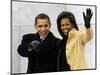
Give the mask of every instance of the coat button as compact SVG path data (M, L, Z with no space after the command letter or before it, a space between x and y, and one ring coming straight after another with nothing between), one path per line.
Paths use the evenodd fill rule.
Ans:
M67 58L69 59L70 57L68 54Z
M68 51L68 48L67 49Z

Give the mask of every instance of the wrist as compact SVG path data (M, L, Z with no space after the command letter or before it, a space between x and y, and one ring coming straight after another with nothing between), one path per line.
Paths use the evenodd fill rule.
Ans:
M86 29L87 28L90 28L90 24L85 24Z

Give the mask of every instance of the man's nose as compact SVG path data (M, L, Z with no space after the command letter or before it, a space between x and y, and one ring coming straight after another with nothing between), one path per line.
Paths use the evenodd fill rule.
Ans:
M45 28L43 25L42 30L46 30L46 26Z

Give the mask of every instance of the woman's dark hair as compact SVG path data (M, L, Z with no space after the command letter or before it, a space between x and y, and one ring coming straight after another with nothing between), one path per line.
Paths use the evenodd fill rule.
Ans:
M49 23L51 24L49 16L43 13L39 14L35 17L35 26L37 23L37 19L48 19Z
M57 27L59 32L62 37L63 37L66 35L62 32L61 27L61 20L64 18L68 18L72 24L73 24L75 29L78 30L78 28L74 15L70 12L65 11L61 12L58 16L57 21Z

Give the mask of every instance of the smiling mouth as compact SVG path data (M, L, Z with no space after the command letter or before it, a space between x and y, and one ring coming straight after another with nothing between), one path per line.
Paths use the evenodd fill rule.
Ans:
M46 32L42 32L41 35L41 37L45 37L44 38L49 34Z
M68 34L68 30L64 30L63 32L66 36Z
M64 33L68 33L68 30L64 30Z
M47 32L43 32L40 34L45 35L47 34Z

